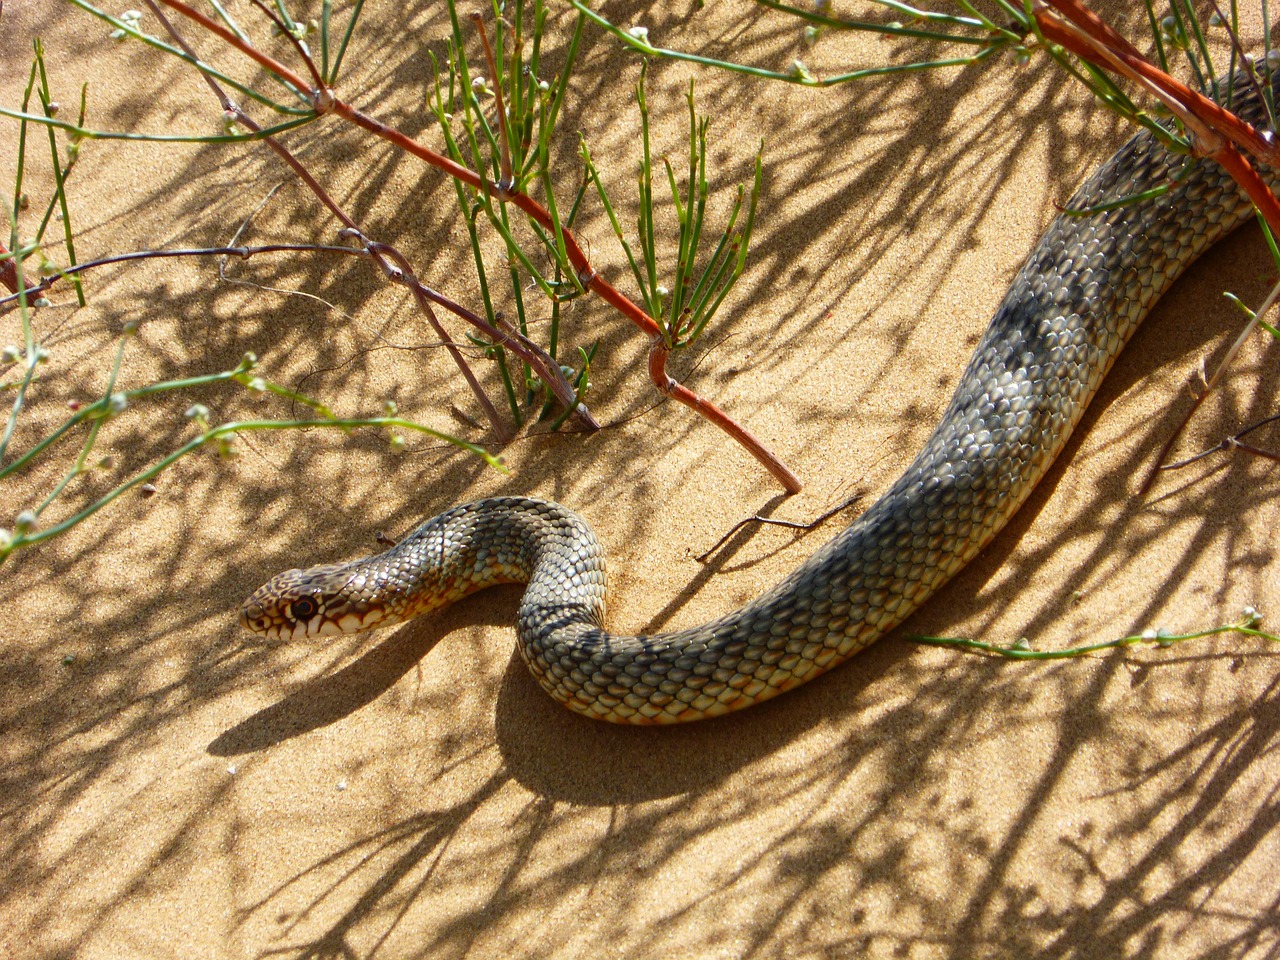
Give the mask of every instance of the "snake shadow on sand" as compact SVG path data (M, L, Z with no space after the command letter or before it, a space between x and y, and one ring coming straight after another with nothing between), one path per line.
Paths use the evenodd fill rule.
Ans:
M496 694L495 740L511 777L539 796L586 805L628 803L708 790L723 780L723 771L736 770L772 753L833 716L851 711L862 693L888 669L912 653L901 644L885 643L872 648L841 670L782 698L729 718L667 728L631 728L585 721L552 700L537 686L513 647ZM230 757L256 753L339 721L378 699L418 666L430 670L436 644L474 628L503 627L512 622L522 587L504 586L403 626L341 668L313 679L219 735L205 748L211 756ZM735 727L733 737L725 737L725 723Z

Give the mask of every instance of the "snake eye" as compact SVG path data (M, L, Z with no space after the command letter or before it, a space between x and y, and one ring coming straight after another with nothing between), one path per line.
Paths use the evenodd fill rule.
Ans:
M316 611L317 607L315 602L309 598L304 597L293 601L290 607L290 613L294 619L304 619L313 615Z

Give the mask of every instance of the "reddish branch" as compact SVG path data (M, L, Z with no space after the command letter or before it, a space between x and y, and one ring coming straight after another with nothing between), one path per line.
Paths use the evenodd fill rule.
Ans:
M652 382L662 393L684 404L731 436L758 460L782 485L789 494L803 489L801 480L763 445L761 441L712 403L676 381L665 372L665 359L669 352L659 324L636 304L597 274L570 230L562 225L561 231L567 255L583 287L595 293L652 338L649 369ZM545 229L554 232L553 218L545 207L523 192L504 189L398 131L383 124L337 98L329 98L328 110L453 176L472 187L510 202Z
M561 402L568 406L574 405L575 394L558 367L543 351L526 338L497 330L476 315L424 285L417 279L405 258L390 246L376 243L366 238L355 223L292 153L273 137L265 137L264 141L344 226L344 230L361 242L373 261L386 277L409 288L419 306L464 377L499 439L505 443L510 439L510 431L475 377L457 345L443 328L429 303L436 303L478 327L495 342L506 346L530 364ZM207 83L227 113L252 132L261 132L261 127L235 104L213 78L202 73ZM147 0L148 5L173 38L189 56L196 58L195 53L164 16L153 0ZM573 408L574 417L589 428L598 429L599 425L583 405L579 404ZM283 28L268 11L264 11L279 27ZM396 258L397 266L388 261Z
M651 343L648 365L651 378L660 392L688 406L706 419L714 423L749 450L760 446L759 440L747 430L730 418L711 402L701 397L668 375L664 365L671 350L661 338L657 338ZM790 469L776 459L757 457L788 493L798 493L802 488L802 482Z
M309 84L305 79L181 0L158 0L166 6L197 23L306 95L318 114L333 114L387 141L476 190L514 205L545 229L555 231L550 211L525 193L511 189L508 183L493 183L464 166L384 124L337 98L328 87ZM594 292L654 340L649 366L651 378L660 391L684 404L732 436L772 473L789 493L799 492L803 484L764 444L711 403L672 379L664 370L667 352L661 328L652 317L596 273L571 231L562 225L560 231L568 258L582 286Z
M42 278L38 283L28 285L23 292L27 298L37 298L50 290L58 281L71 278L100 267L135 260L142 260L200 256L234 256L245 260L256 255L279 252L320 252L362 256L366 254L366 250L341 246L310 244L267 244L255 246L230 246L190 249L146 250L114 255L78 263ZM19 300L15 285L14 293L0 298L0 308L8 307Z
M10 257L0 262L0 283L12 293L16 293L18 289L18 280L16 266L14 257ZM0 256L10 253L2 242L0 242Z
M1274 233L1280 237L1280 203L1238 147L1269 164L1277 164L1280 153L1272 136L1263 134L1209 98L1187 87L1148 61L1140 52L1079 0L1045 0L1035 5L1036 23L1044 37L1094 65L1121 74L1154 94L1181 120L1191 134L1196 154L1219 162L1255 203Z

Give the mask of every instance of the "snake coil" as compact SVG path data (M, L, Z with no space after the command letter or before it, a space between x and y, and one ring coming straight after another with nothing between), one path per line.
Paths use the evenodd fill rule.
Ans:
M1144 131L1120 148L1073 196L1070 208L1087 211L1167 185L1166 193L1084 216L1058 216L1029 255L978 345L932 437L896 483L868 510L775 587L742 608L700 627L655 636L617 637L604 631L605 562L602 547L583 519L559 504L523 497L490 498L455 508L423 524L386 552L359 561L284 572L246 599L239 618L248 629L280 640L343 633L399 622L496 583L528 581L518 616L518 645L523 658L543 688L569 708L589 717L624 723L671 723L711 717L761 702L835 667L895 627L976 555L1009 520L1058 456L1119 353L1160 296L1202 252L1245 220L1253 209L1220 167L1171 155ZM1258 102L1245 97L1237 112L1255 124L1264 119Z

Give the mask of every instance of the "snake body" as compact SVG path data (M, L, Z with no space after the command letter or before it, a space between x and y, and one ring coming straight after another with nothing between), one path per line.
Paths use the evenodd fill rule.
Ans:
M459 506L427 521L385 553L361 560L282 573L245 600L240 621L253 631L280 639L344 633L402 621L495 583L528 581L518 616L518 645L524 660L544 690L585 716L621 723L671 723L712 717L761 702L834 668L900 623L978 553L1022 505L1063 448L1116 357L1160 296L1198 255L1248 217L1252 210L1236 185L1215 165L1173 156L1145 131L1132 138L1083 185L1069 203L1072 210L1092 209L1181 179L1165 194L1086 216L1060 216L1051 224L1018 273L965 370L938 427L903 475L871 508L767 593L732 613L696 628L650 636L614 636L605 631L605 562L602 547L584 520L559 504L523 497L493 498Z

